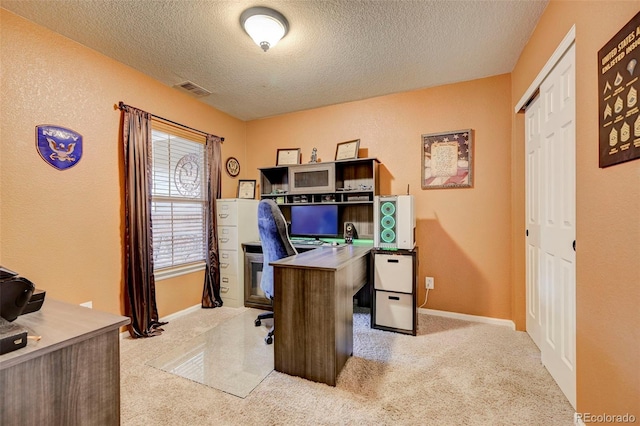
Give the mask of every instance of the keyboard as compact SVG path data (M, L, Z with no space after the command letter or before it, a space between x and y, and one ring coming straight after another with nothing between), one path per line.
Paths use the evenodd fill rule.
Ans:
M292 244L297 245L321 245L325 242L318 240L291 240Z

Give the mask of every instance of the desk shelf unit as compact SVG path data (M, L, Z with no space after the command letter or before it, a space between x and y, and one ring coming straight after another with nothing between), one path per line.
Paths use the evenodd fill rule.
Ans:
M379 161L375 158L362 158L349 160L260 168L260 177L261 199L274 199L280 207L286 219L290 221L290 206L301 204L337 204L339 208L340 223L350 222L354 224L360 238L372 239L374 234L373 219L373 210L374 196L378 194L378 169Z

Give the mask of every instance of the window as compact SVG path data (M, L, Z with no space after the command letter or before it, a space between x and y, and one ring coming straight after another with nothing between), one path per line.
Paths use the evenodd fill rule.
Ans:
M152 169L151 173L152 185L152 226L154 267L156 278L166 278L195 270L202 269L207 251L206 214L207 199L206 160L204 139L195 134L153 121L152 126Z

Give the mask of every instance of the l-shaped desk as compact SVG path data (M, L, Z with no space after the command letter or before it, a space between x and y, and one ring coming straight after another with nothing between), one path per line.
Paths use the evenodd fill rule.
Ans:
M274 268L274 324L276 332L274 343L274 362L276 371L335 386L338 375L353 352L353 296L368 282L371 243L358 243L333 246L321 246L315 249L271 263Z

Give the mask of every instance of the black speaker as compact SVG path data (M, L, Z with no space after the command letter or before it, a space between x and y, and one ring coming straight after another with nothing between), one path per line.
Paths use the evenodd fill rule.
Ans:
M346 222L344 225L344 236L345 242L350 245L353 241L353 240L358 238L357 232L354 224L350 222Z

